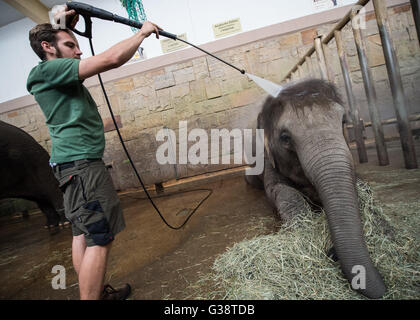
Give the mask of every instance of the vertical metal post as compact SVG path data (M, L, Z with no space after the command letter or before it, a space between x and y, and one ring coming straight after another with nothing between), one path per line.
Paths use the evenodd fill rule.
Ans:
M320 65L318 61L318 56L316 53L313 58L313 60L311 57L313 68L314 66L315 77L318 78L322 78L322 73Z
M359 107L353 92L352 83L350 75L350 71L347 59L346 52L345 54L341 33L341 31L336 30L334 33L339 57L345 85L348 100L350 117L352 118L355 139L360 163L364 163L368 162L368 158L364 141L363 136L363 132L364 128L359 115Z
M398 125L406 169L414 169L418 167L417 162L414 145L411 129L407 114L408 104L403 87L399 64L393 45L388 20L388 15L385 1L373 0L379 31L381 37L384 54L389 78Z
M414 19L416 27L418 39L420 44L420 14L419 10L420 6L420 0L410 0L413 14Z
M351 13L351 22L354 38L356 45L363 80L368 103L370 117L372 122L372 128L374 133L379 164L380 166L389 165L389 160L380 117L377 106L377 97L374 85L372 73L368 63L365 40L361 28L356 24L352 23L357 15L357 11L354 7Z
M327 63L327 56L328 58L327 52L329 52L329 50L328 45L322 42L322 49L324 54L324 58L326 63L327 73L329 81L334 82L335 78L333 68L332 70L332 65L331 63ZM322 38L323 39L325 36L322 37Z
M300 66L299 64L298 69L299 78L302 79L305 77L305 73L301 64Z
M324 53L322 47L321 41L321 37L320 36L316 38L315 39L315 48L317 55L318 63L320 68L321 74L321 78L325 80L328 80L328 75L326 63Z
M307 56L305 59L306 60L306 64L308 69L308 73L309 77L315 77L315 76L314 72L311 58Z

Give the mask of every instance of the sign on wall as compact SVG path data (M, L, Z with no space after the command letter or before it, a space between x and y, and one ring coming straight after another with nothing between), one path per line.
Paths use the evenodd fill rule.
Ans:
M162 51L163 53L167 53L182 49L186 47L188 47L188 45L183 42L174 40L167 38L169 39L164 39L160 40ZM184 34L177 35L177 38L187 41L187 37L185 32Z
M325 10L327 9L331 9L338 6L338 3L337 5L338 0L311 0L314 8L317 11Z
M241 28L240 18L235 18L237 19L231 19L231 20L219 23L213 25L213 30L215 38L218 38L233 34L235 33L242 32L242 26Z

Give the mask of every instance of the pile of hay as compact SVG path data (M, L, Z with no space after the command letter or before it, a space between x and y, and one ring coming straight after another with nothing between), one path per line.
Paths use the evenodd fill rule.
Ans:
M332 247L325 213L308 210L283 227L275 234L260 236L236 244L215 260L212 273L203 277L195 286L196 290L195 299L344 299L365 299L365 297L350 289L350 285L343 275L338 263L330 259L327 255L328 250ZM374 205L371 189L368 184L358 180L358 191L366 241L374 264L384 278L387 288L385 299L420 299L419 243L413 235L402 229L395 228L383 213L381 208ZM415 221L407 221L407 223L419 223L418 215L414 215Z

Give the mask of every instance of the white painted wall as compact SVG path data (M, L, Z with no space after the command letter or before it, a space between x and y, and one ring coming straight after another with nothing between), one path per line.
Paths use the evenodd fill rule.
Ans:
M243 32L252 30L319 12L314 10L311 0L171 0L142 0L148 18L169 32L177 34L186 33L188 41L198 45L216 40L213 34L212 25L239 17L241 22ZM27 95L26 86L26 80L30 70L40 61L29 45L28 32L36 24L31 20L26 18L0 28L0 69L2 73L0 80L0 103ZM133 34L129 27L107 21L93 19L93 40L95 53L100 53L119 41L129 37ZM127 13L118 0L83 0L81 1L126 17ZM148 59L162 54L160 42L151 35L142 45L145 49ZM78 36L81 48L84 53L83 57L91 56L88 40ZM338 0L338 6L348 5L356 2L356 0ZM84 24L79 22L78 29L84 30Z

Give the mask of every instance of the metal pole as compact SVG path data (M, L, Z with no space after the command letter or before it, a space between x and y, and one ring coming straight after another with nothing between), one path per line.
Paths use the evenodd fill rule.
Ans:
M332 70L332 65L331 63L327 63L327 57L328 57L327 53L329 52L328 45L327 43L322 42L322 49L324 54L324 58L326 62L327 72L328 77L329 81L334 82L335 78L333 68ZM321 38L323 39L326 37L324 36Z
M416 27L418 37L419 43L420 41L420 14L419 10L420 6L420 0L410 0L413 14L414 19Z
M309 77L314 77L314 72L311 58L307 56L306 55L305 59L308 70L308 73Z
M365 41L364 36L360 28L355 24L351 23L359 60L362 75L366 94L368 102L369 112L373 126L372 127L374 133L379 164L380 166L388 165L389 161L380 117L377 106L377 97L371 70L368 64ZM351 10L351 22L357 15L356 10Z
M324 54L321 43L321 37L317 37L314 41L315 41L315 48L317 55L318 62L321 72L321 78L325 80L328 80L328 75L326 63Z
M354 132L357 148L360 163L364 163L368 162L368 158L366 150L365 143L363 137L363 129L364 129L360 120L359 111L359 107L355 98L352 86L352 83L346 54L345 53L341 33L341 31L335 30L335 38L339 57L345 85L348 101L349 106L350 116L354 125Z
M399 64L393 45L388 20L388 15L386 5L383 0L373 0L379 31L381 37L384 54L389 78L396 114L402 147L406 169L414 169L418 167L417 162L414 145L411 129L407 114L408 104L403 87Z
M299 64L298 69L299 78L302 79L305 77L305 73L301 64L300 66Z

